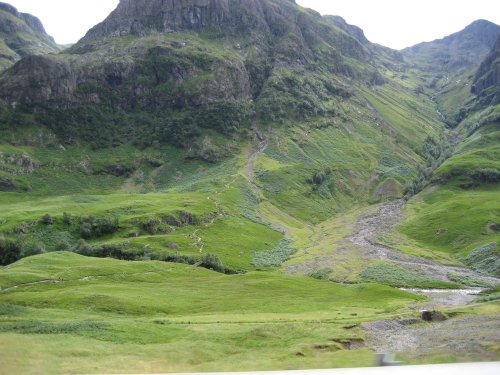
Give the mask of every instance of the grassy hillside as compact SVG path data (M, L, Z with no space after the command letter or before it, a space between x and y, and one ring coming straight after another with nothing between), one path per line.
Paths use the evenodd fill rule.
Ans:
M341 328L365 320L385 317L404 312L404 305L420 297L385 287L373 285L341 286L308 278L266 273L228 276L187 266L154 262L127 262L87 258L67 253L52 253L25 259L0 271L0 330L2 334L2 372L19 371L25 373L44 372L59 373L68 371L75 372L75 360L78 365L77 373L112 372L242 370L337 367L372 364L371 354L367 349L345 350L340 342L361 338L359 330ZM20 355L19 347L30 347L36 354Z
M440 167L435 172L432 185L410 202L407 208L407 218L400 230L418 242L421 246L452 254L458 258L464 260L476 249L492 243L497 243L500 239L500 232L498 226L500 222L500 191L498 187L500 164L499 142L500 138L499 122L484 125L468 137L460 146L454 156L449 159Z

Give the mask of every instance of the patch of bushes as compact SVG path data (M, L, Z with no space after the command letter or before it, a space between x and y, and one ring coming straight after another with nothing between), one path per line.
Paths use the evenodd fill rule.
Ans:
M178 212L178 216L173 216L173 215L161 217L148 217L145 221L140 224L143 230L149 234L153 235L160 234L168 234L173 231L171 227L182 227L190 225L195 225L201 223L202 220L200 220L194 215L190 213L185 211Z
M500 253L497 247L497 243L492 243L476 248L465 260L466 264L478 272L499 277L500 275Z
M34 240L29 240L19 239L19 238L15 240L0 238L0 265L6 266L15 262L25 257L41 254L45 252L45 245L41 242Z
M66 212L64 212L63 215L62 220L65 225L71 225L73 223L73 219L72 215Z
M121 247L113 245L104 245L100 247L92 247L80 242L74 250L76 252L81 255L92 257L103 258L112 258L120 260L126 260L128 261L137 260L145 255L144 250L123 250Z
M484 169L479 169L472 172L471 172L469 176L476 182L479 183L499 183L500 181L500 170L492 168L486 168Z
M478 280L468 276L454 273L449 273L448 272L447 277L450 281L454 282L471 287L484 287L489 288L493 286L492 284L484 281Z
M331 268L324 268L317 270L309 274L309 276L315 279L322 280L328 280L330 275L333 271Z
M474 303L481 303L495 301L500 300L500 292L497 292L483 296L480 297L474 300Z
M112 234L116 232L120 229L118 217L113 218L99 217L89 216L80 219L80 236L85 239L88 239L102 236L108 234Z
M321 185L327 178L327 176L325 172L318 172L313 175L312 182L316 185Z
M157 253L144 249L129 249L125 250L118 245L105 245L97 247L93 247L88 244L84 240L80 240L78 244L73 249L74 252L84 256L100 258L111 258L128 261L141 261L145 259L167 262L194 265L215 271L221 273L234 274L235 272L229 269L226 269L218 256L214 254L204 254L201 259L180 254Z
M22 258L22 245L20 241L14 241L6 239L0 238L0 265L5 266L15 262Z
M374 282L389 285L395 287L404 287L408 288L412 287L419 288L441 288L445 289L456 288L460 288L460 286L456 284L432 279L425 275L412 271L406 269L399 266L385 263L381 263L367 267L360 275L362 280L368 282Z
M15 332L23 334L60 334L77 333L85 331L89 331L102 329L106 327L106 324L91 321L67 322L60 323L44 321L38 321L26 320L28 321L6 322L0 325L0 332Z
M282 240L276 247L271 250L267 251L261 251L255 253L254 259L251 264L256 267L278 267L288 260L289 260L292 255L296 253L296 249L290 246L290 241L286 240Z
M334 188L334 184L331 177L333 171L329 168L324 169L326 170L315 172L311 178L306 181L312 185L312 190L317 194L323 198L328 199L332 199L332 192Z
M54 224L54 219L51 215L47 214L43 216L41 220L41 223L45 225L50 225Z
M13 305L10 304L0 303L0 316L15 316L21 314L27 309L23 306Z
M222 262L217 255L213 254L204 254L201 260L201 262L200 266L217 272L224 273L225 273L225 269L222 263Z
M146 232L151 235L164 234L168 234L172 232L172 230L171 226L163 222L164 221L160 218L150 217L142 224L142 229Z

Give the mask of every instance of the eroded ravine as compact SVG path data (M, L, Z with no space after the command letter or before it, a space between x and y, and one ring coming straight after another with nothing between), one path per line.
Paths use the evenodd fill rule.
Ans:
M410 269L415 270L436 280L445 281L449 281L447 275L453 273L463 276L468 276L488 283L499 284L500 280L494 277L486 276L464 267L449 266L440 264L427 259L409 255L391 247L378 243L377 238L382 235L393 231L395 226L402 221L402 209L405 203L404 199L390 202L381 205L378 212L373 215L360 218L357 223L356 233L346 239L350 242L360 248L365 256L370 259L384 260Z

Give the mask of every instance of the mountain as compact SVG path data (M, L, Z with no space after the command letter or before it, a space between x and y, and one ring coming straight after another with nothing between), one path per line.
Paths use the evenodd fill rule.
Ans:
M490 52L500 34L500 26L485 20L478 20L460 31L444 38L419 44L401 51L406 60L411 63L413 67L417 69L423 87L428 87L432 92L444 121L451 127L457 126L470 113L475 112L476 100L471 89L474 83L473 79L480 64Z
M498 323L500 212L500 107L489 95L495 91L493 43L487 34L497 27L481 20L454 37L415 48L415 52L397 51L369 42L362 30L338 16L324 16L286 0L122 0L113 12L76 44L58 54L27 56L0 74L0 345L3 370L8 373L131 372L241 371L372 365L375 353L400 351L406 362L499 360L497 347L481 343L495 342ZM418 311L431 309L436 320L430 330ZM415 334L410 346L402 342L398 334L410 328ZM445 69L435 68L439 48L448 56ZM451 289L449 293L428 292L433 289Z
M65 142L76 138L95 142L94 131L83 133L83 127L68 124L68 118L77 119L82 114L92 112L92 116L83 115L88 123L84 129L96 129L101 121L129 123L145 122L137 115L154 112L163 123L150 125L140 136L182 146L208 124L207 112L217 116L210 126L222 133L232 134L244 127L251 125L250 115L253 111L262 122L276 121L281 117L302 119L331 111L321 102L325 94L343 97L350 95L347 80L378 83L384 81L377 67L392 59L393 51L376 47L348 33L314 11L303 9L290 0L220 1L122 1L106 20L89 31L83 39L64 53L48 56L33 56L21 61L3 75L0 84L0 95L9 103L41 105L44 111L36 111L40 122L47 123ZM121 126L109 129L109 134L102 134L101 144L109 144L115 133L130 142L130 132ZM296 96L293 77L297 72L309 88ZM56 122L51 119L54 108L57 113Z
M0 3L0 70L3 70L12 65L17 61L29 55L38 55L58 52L61 48L54 42L53 38L48 35L39 19L29 14L18 12L16 8L6 3Z
M399 229L421 248L441 249L461 256L470 267L499 275L499 252L496 244L500 236L498 229L500 218L496 212L499 204L489 204L500 200L498 185L500 181L500 108L498 100L498 56L500 27L487 21L479 20L459 32L440 40L421 44L402 51L407 61L412 59L419 92L432 98L437 105L437 110L449 129L449 133L438 145L432 142L423 146L434 156L422 169L422 176L414 182L414 192L419 192L407 205L407 218ZM467 212L467 217L460 219L453 218L460 212ZM487 271L481 264L493 265Z
M477 20L462 30L447 37L430 42L421 43L405 49L401 51L406 58L415 63L425 66L426 70L438 72L455 72L470 68L477 67L481 61L489 52L493 46L500 32L500 26L485 20Z

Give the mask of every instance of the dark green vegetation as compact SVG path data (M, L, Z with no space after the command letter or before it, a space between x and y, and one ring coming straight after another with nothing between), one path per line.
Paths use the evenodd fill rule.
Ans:
M27 56L45 54L57 52L61 49L48 34L47 35L43 26L39 19L29 14L19 13L15 8L8 4L4 3L0 3L0 72L14 64L14 63Z
M404 197L410 199L397 232L372 237L430 261L469 267L483 274L498 276L499 211L499 112L495 82L495 39L500 27L482 20L451 37L399 53L368 42L361 30L336 17L323 17L288 0L217 0L197 7L186 1L153 5L147 0L122 0L115 11L76 45L58 54L26 57L0 75L0 264L0 351L0 371L62 373L252 370L372 365L373 350L363 345L351 348L347 341L362 343L367 333L357 326L362 322L414 316L410 307L425 300L393 287L447 288L476 287L493 288L482 300L495 301L495 283L449 271L448 282L414 270L409 264L364 257L363 249L345 240L356 231L358 218L375 213L374 204ZM14 355L20 346L32 348L27 355ZM498 314L497 304L484 308Z

